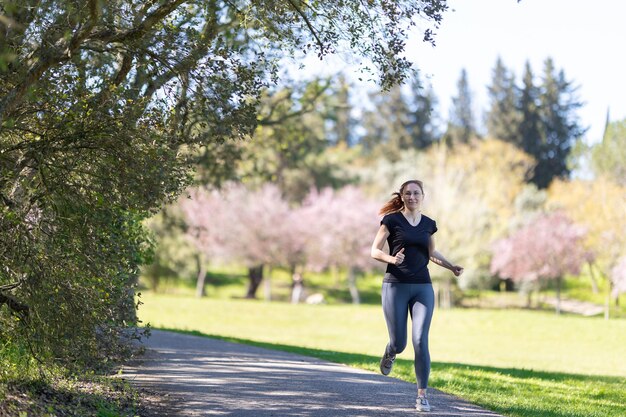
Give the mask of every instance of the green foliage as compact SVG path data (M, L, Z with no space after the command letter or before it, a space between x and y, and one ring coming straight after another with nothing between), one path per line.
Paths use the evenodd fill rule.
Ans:
M521 114L521 119L519 127L521 144L520 148L530 155L535 156L539 154L539 149L542 126L539 111L539 97L541 93L539 87L535 85L535 76L528 60L525 66L519 100L519 107Z
M449 145L466 144L477 135L475 118L474 114L472 93L470 89L466 70L463 68L461 72L460 77L457 83L457 96L452 98L452 107L450 111L450 115L447 130L442 140Z
M349 183L351 179L343 167L342 158L338 159L330 146L329 133L325 123L336 113L335 89L330 80L314 80L288 88L269 93L262 98L259 113L259 124L252 140L241 144L242 159L237 167L237 172L243 183L258 187L267 182L276 184L287 199L293 202L300 202L312 188L320 189L328 186L336 188ZM338 145L340 149L345 149L345 145Z
M523 150L519 127L521 120L521 114L518 106L518 92L515 83L514 77L504 65L504 64L499 56L494 69L491 85L487 87L490 101L490 108L487 114L487 130L490 137L499 139L514 144Z
M567 163L569 154L576 141L583 135L586 129L581 126L578 117L575 112L584 104L578 100L577 89L571 81L567 80L563 70L557 72L552 60L548 58L545 62L539 105L539 112L542 128L538 152L532 154L537 160L537 164L532 181L540 188L546 188L555 177L566 178L569 174Z
M592 167L597 176L604 175L612 179L617 183L626 187L626 118L624 120L608 123L605 130L603 138L601 142L593 146L592 151Z
M377 92L369 93L373 108L364 112L362 126L366 130L361 140L365 152L374 156L386 157L391 160L397 160L403 150L414 148L423 149L431 145L436 139L436 128L433 115L433 106L437 103L431 86L424 86L416 71L411 78L410 83L404 88L397 86L385 92Z
M95 364L114 355L123 328L134 324L133 290L138 268L147 254L141 220L178 195L191 182L190 167L201 163L201 175L218 183L233 176L232 163L240 157L237 147L220 145L232 138L248 138L257 126L257 107L263 87L276 79L278 59L304 49L314 51L323 56L345 46L371 60L384 88L403 79L410 65L402 56L408 26L417 14L438 26L446 2L434 0L423 3L389 1L362 3L339 1L330 6L316 2L183 1L157 2L56 0L52 1L5 1L0 4L0 197L0 316L4 340L28 346L40 360L57 359L69 364ZM431 40L432 28L426 29L425 38Z
M193 282L198 272L197 258L198 254L192 243L185 235L185 224L177 205L167 205L158 214L144 221L145 226L149 231L154 241L153 252L141 268L141 277L148 282L144 282L151 290L158 291L160 286L171 280L179 280L187 282Z
M546 188L554 178L567 178L570 171L568 164L571 152L576 142L584 133L586 129L581 126L576 112L582 105L577 96L577 88L566 78L563 70L557 71L551 58L545 60L542 82L537 86L530 64L526 63L521 87L517 88L514 83L514 79L499 58L496 63L489 91L491 107L487 114L487 127L491 136L514 144L522 150L535 158L537 162L531 181L540 188Z

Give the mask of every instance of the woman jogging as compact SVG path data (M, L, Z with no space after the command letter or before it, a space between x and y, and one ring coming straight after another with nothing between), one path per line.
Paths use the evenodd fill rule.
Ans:
M436 221L420 213L424 195L423 184L418 180L410 180L401 185L399 192L393 193L394 197L381 208L379 214L383 215L380 227L372 245L371 255L374 259L386 263L387 267L382 286L382 306L389 334L389 341L380 363L381 374L389 375L396 356L405 349L407 342L407 322L409 312L412 318L412 339L415 355L414 364L417 382L418 394L416 405L417 411L430 411L430 406L426 397L430 367L430 356L428 348L428 335L434 308L434 293L428 267L429 260L452 271L456 277L463 273L463 267L451 263L441 254L435 250L435 244L432 236L437 230ZM386 240L389 246L389 255L383 249Z

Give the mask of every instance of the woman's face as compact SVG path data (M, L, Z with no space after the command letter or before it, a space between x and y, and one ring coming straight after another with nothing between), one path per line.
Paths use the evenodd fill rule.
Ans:
M404 188L401 195L403 203L407 209L412 210L420 208L422 202L423 196L422 191L418 184L412 183L408 183Z

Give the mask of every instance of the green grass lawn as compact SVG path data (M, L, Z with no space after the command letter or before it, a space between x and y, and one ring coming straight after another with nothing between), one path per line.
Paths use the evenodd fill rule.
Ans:
M433 363L430 385L508 416L557 417L596 416L611 417L626 416L626 321L556 315L552 313L515 310L488 310L456 309L436 311L431 331L430 344ZM204 299L147 293L141 298L145 304L140 309L140 318L154 327L194 331L235 341L297 352L374 371L378 369L378 361L387 341L387 333L380 306L325 305L315 306L242 300ZM408 348L399 358L391 376L414 382L412 366L412 347Z

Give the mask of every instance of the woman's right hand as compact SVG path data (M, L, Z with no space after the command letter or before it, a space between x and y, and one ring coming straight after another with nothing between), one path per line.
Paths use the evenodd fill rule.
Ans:
M404 252L404 248L403 248L398 251L394 257L394 261L393 264L395 265L399 265L403 262L405 257Z

